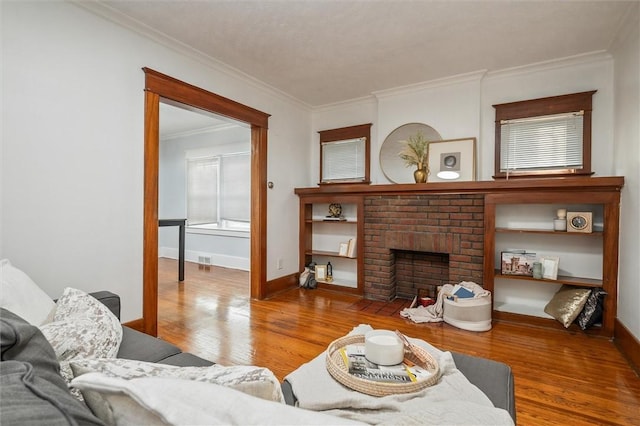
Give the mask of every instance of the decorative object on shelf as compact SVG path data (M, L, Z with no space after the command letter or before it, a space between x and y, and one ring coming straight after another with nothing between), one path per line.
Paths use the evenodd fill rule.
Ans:
M593 288L582 310L575 321L582 330L585 330L602 320L603 309L604 303L604 299L607 294L608 293L601 288Z
M542 279L543 277L542 267L542 263L540 262L534 262L533 265L533 278L538 279Z
M578 316L584 307L591 292L589 289L575 287L567 285L563 285L554 295L545 307L544 312L550 315L563 324L564 328L568 328L571 324Z
M356 238L350 238L348 244L347 257L353 258L356 257Z
M327 277L327 266L325 265L316 265L315 268L315 279L318 281L325 281Z
M392 183L398 184L415 182L413 175L413 170L408 169L398 153L403 148L402 143L407 140L409 136L414 135L420 130L428 141L438 141L443 139L433 127L420 123L409 123L398 127L388 134L381 146L379 156L380 166L385 177Z
M567 231L571 232L592 233L592 212L567 212Z
M347 257L349 244L348 242L342 242L344 243L340 243L339 248L338 255L340 256Z
M328 208L329 212L329 216L333 218L340 218L342 214L342 208L341 204L337 203L331 203Z
M476 138L465 138L463 139L458 139L435 141L429 142L429 168L432 173L429 177L429 182L466 181L476 181L475 163L476 159L475 150Z
M523 251L506 251L501 253L501 273L504 275L510 275L533 276L533 265L536 260L536 254Z
M326 281L328 282L332 282L333 280L333 267L329 261L326 266Z
M406 140L402 142L404 146L402 150L398 154L405 163L405 167L410 167L415 166L414 179L416 183L425 183L430 172L429 167L429 142L425 137L421 130L418 130L416 134L410 135Z
M303 271L300 275L299 283L301 288L311 289L315 289L317 286L317 282L315 278L315 262L311 261L307 266L305 266Z
M559 257L555 256L540 256L540 262L542 265L542 274L543 272L542 278L552 280L557 280L559 261Z
M556 213L556 217L554 220L554 230L557 231L566 231L567 229L567 220L566 222L567 210L565 209L558 209Z

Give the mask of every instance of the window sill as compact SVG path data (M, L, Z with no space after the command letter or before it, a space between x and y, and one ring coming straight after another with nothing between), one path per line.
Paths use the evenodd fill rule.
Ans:
M221 236L228 237L241 238L250 239L250 232L248 231L224 228L209 228L188 226L186 229L186 233L190 234L211 235Z

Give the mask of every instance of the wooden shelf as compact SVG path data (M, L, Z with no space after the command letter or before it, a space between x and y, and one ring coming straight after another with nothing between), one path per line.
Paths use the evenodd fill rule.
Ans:
M358 258L356 257L341 256L338 252L330 251L315 250L311 250L309 251L305 251L305 255L318 256L337 257L335 258L349 259L354 260Z
M567 276L558 276L556 280L544 279L537 279L530 276L501 274L500 270L496 269L495 271L494 278L510 279L540 282L552 284L564 284L583 287L602 287L604 282L600 279L595 279Z
M317 223L336 224L357 224L356 220L349 219L345 220L326 220L318 218L312 218L314 219L306 220L307 223Z
M601 237L604 233L601 231L596 231L589 233L572 232L560 231L549 230L535 229L526 229L504 228L495 228L495 233L530 234L557 235L579 236L586 237L592 236L591 237L599 236Z

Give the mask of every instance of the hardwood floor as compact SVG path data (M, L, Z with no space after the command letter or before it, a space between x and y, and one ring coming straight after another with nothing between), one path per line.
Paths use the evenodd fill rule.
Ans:
M249 298L249 273L212 266L209 271L199 270L197 264L186 262L184 283L177 283L177 262L169 259L159 259L159 304L158 327L159 337L175 344L185 350L224 365L249 364L269 367L280 380L296 368L320 354L330 342L346 334L355 326L362 323L371 325L375 328L398 329L409 336L421 338L440 348L492 359L509 364L514 373L518 425L593 425L597 424L640 425L640 380L610 340L571 331L542 329L495 321L491 331L478 333L461 330L443 323L416 324L393 313L397 308L370 314L359 297L322 290L291 289L261 302Z

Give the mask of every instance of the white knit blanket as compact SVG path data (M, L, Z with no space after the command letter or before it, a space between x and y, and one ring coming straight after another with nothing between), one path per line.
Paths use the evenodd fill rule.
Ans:
M333 379L326 369L325 352L288 375L285 379L290 382L297 398L299 407L370 424L389 425L513 425L513 421L506 410L495 408L487 396L474 385L470 383L456 367L450 352L442 352L424 341L416 339L410 339L413 344L423 347L438 360L443 377L437 384L415 393L390 395L383 397L374 397L349 389ZM372 329L369 325L359 325L349 334L363 334Z
M439 292L435 303L426 307L420 306L413 308L405 308L399 313L402 317L410 319L416 323L435 322L439 322L443 321L444 303L444 297L452 294L454 286L450 284L444 284ZM474 293L474 298L477 298L490 296L490 292L474 282L463 281L458 284Z

